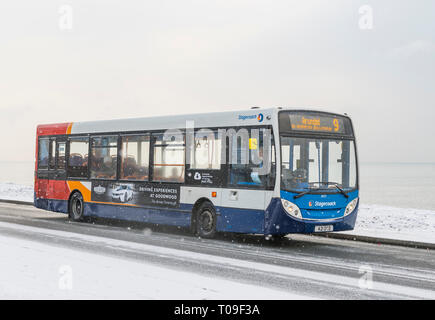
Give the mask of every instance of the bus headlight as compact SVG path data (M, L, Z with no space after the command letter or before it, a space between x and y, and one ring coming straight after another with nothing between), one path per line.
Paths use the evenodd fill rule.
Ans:
M298 206L291 202L287 200L283 199L281 199L282 204L286 212L291 216L297 218L302 219L301 211L300 210Z
M350 202L349 203L346 207L345 211L344 216L346 216L352 213L355 209L357 205L359 197L358 199L358 197L354 199Z

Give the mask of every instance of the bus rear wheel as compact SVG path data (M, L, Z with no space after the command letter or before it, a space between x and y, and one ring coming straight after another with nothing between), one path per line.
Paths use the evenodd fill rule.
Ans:
M208 202L203 202L198 209L196 215L196 227L197 235L204 238L213 238L216 234L216 213L214 208L212 204Z
M83 221L84 219L84 204L83 197L79 192L75 192L71 197L69 204L69 218L73 220L74 221Z

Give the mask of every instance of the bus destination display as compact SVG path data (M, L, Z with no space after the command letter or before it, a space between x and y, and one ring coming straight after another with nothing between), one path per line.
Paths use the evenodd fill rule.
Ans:
M324 132L335 133L344 133L345 130L342 118L321 115L299 114L295 114L291 113L293 114L289 114L291 126L291 130L302 131Z

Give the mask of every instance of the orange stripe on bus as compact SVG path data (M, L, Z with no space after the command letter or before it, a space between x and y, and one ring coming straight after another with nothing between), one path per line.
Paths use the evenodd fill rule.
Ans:
M91 201L92 203L99 204L117 205L119 205L133 207L139 207L138 205L125 203L111 202L105 202L95 201Z
M83 185L80 181L68 181L68 186L70 190L70 191L75 190L76 190L80 191L83 197L83 200L86 202L90 202L91 200L91 190L90 190Z
M71 134L72 127L73 123L69 123L67 130L67 133L68 135Z

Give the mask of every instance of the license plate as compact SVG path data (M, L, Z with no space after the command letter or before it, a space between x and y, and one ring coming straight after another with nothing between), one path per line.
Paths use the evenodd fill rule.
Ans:
M318 226L315 226L315 227L314 231L317 232L328 232L333 231L333 225L322 225Z

